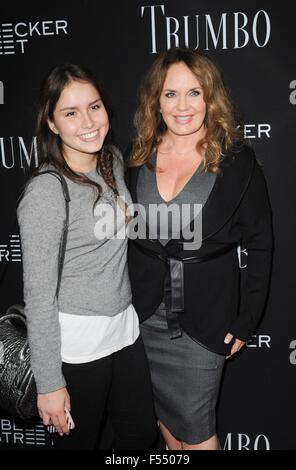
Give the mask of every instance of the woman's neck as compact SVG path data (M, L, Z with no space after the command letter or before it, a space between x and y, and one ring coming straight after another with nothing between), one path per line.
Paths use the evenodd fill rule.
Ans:
M195 133L190 135L182 135L182 136L167 132L163 138L160 146L160 150L164 152L170 152L172 151L177 154L183 155L194 151L196 148L199 141L204 138L206 133L204 132Z
M64 148L64 156L67 163L72 170L76 172L83 173L87 173L95 169L97 165L97 154L91 154L81 153L76 151L72 152Z

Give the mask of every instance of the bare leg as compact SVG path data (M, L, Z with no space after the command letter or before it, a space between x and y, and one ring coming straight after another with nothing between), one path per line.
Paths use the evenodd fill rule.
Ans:
M165 441L169 450L182 450L182 446L181 442L177 440L163 424L164 423L159 422L159 424L160 430Z
M217 436L216 434L209 439L198 444L187 444L186 442L182 442L182 450L221 450L221 447Z

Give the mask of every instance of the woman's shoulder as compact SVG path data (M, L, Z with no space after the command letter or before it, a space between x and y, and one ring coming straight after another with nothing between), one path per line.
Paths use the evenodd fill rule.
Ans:
M57 191L57 189L61 189L61 184L59 179L56 175L51 172L56 170L53 168L44 168L39 171L33 176L32 176L28 182L28 188L37 192L39 191L43 193L45 192L51 194L55 194Z
M244 143L235 144L230 151L224 154L221 160L224 167L231 167L235 171L241 172L243 173L247 172L248 173L253 171L254 167L257 163L257 162L254 150L248 144L243 142Z
M119 148L113 144L108 144L108 150L112 153L113 157L113 171L117 178L123 178L125 165L123 156Z
M107 142L105 149L110 152L112 153L114 159L118 160L123 162L123 157L121 152L119 148L114 144L109 142L108 144Z
M42 173L49 171L55 171L54 167L48 165L41 168L35 173L29 179L25 185L22 195L20 199L19 208L25 202L34 201L35 204L50 205L58 205L64 203L64 198L62 190L61 182L59 181L58 177L51 173Z

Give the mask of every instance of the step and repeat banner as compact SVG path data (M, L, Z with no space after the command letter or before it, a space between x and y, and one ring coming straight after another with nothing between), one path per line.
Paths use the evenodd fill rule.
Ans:
M275 247L270 293L265 315L257 331L242 353L227 363L218 406L218 431L222 447L226 450L257 450L296 449L295 423L296 419L295 395L296 377L295 253L294 249L296 188L296 69L295 52L296 42L295 19L296 7L289 1L249 0L168 0L152 1L78 0L74 2L51 1L38 4L10 1L2 5L0 15L0 184L1 199L0 224L0 269L1 273L0 314L4 314L8 306L22 300L21 245L15 221L15 206L30 163L37 165L38 157L34 132L35 106L41 81L51 67L68 62L77 63L94 71L103 84L113 111L112 129L118 145L124 152L132 138L132 118L136 107L138 87L147 69L160 52L174 46L183 46L204 51L217 62L243 119L245 136L249 139L264 170L272 206ZM52 445L50 435L41 423L26 423L15 421L0 410L0 449L46 449ZM239 254L241 270L246 268L248 255L244 249Z

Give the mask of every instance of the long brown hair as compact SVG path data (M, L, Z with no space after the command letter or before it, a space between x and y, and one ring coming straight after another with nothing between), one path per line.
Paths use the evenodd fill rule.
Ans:
M90 83L96 88L105 107L110 121L110 111L103 94L101 87L91 72L75 64L67 64L53 68L44 81L40 93L38 106L36 127L37 143L39 158L39 163L37 168L31 169L30 176L37 174L45 164L50 164L57 170L74 182L91 185L97 189L98 195L95 204L102 194L102 187L97 183L89 179L86 175L80 174L72 170L65 160L60 137L51 131L48 125L48 120L53 121L53 114L57 103L65 86L71 82L76 80ZM111 139L109 131L105 139L102 149L98 152L97 167L107 185L117 194L116 183L113 172L113 155L111 149Z
M211 172L219 173L219 162L223 153L230 150L237 143L242 142L242 133L238 126L239 121L224 84L220 71L213 61L203 54L197 51L192 51L188 49L174 48L162 54L157 58L148 72L140 89L140 102L134 118L135 136L133 142L131 155L128 166L139 166L147 163L150 169L149 159L151 155L158 147L167 128L161 116L159 101L163 86L169 67L174 64L181 62L185 63L201 84L207 109L205 121L207 131L206 136L196 144L198 152L204 149L204 170Z

